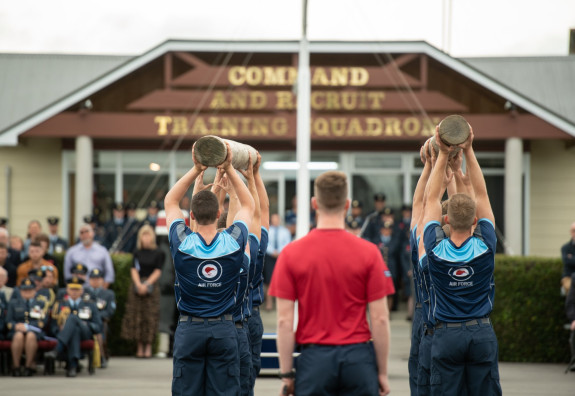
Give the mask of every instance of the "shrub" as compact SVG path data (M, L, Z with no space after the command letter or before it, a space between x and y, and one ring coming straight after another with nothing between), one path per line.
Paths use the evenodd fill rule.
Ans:
M563 327L567 321L564 308L565 298L560 295L560 282L562 271L561 259L529 257L514 257L498 255L495 261L495 283L496 291L493 311L491 315L499 344L499 361L522 362L552 362L556 363L569 361L569 332Z

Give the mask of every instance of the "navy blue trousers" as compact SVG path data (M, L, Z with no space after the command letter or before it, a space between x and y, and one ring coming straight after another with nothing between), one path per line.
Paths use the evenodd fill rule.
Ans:
M81 349L81 341L92 339L93 335L92 331L86 323L76 315L70 315L67 319L63 328L59 331L57 338L65 352L66 359L70 367L76 367L78 360L82 358Z
M240 380L241 396L247 396L250 394L251 384L252 358L248 330L247 325L247 321L243 321L244 326L240 328L236 328L238 345L240 373Z
M254 396L254 388L256 379L261 369L261 351L262 347L263 325L259 310L254 309L251 316L248 319L248 327L251 350L252 366L250 382L250 396Z
M370 396L379 394L379 386L375 354L372 343L361 343L336 346L313 346L302 348L301 353L296 362L295 395L300 396L343 395Z
M448 327L436 327L432 341L431 354L431 395L454 396L486 396L502 394L499 378L498 363L498 346L497 339L491 324L475 324L470 326Z
M423 333L423 322L422 307L416 308L414 310L412 326L412 331L410 352L408 362L409 381L411 393L412 396L417 395L417 387L418 365L419 346Z
M430 386L430 378L431 356L431 351L433 336L432 334L428 334L422 336L419 348L419 355L417 381L417 396L429 396L431 391Z
M238 335L235 325L232 321L216 321L192 322L189 318L187 321L179 322L174 336L172 395L184 395L188 396L215 395L236 396L240 395L240 383L239 379L240 367L238 349Z

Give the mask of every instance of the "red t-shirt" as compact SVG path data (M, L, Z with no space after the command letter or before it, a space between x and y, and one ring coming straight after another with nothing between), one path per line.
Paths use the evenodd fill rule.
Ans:
M370 339L371 335L366 316L367 303L382 298L395 292L390 273L376 245L340 229L314 229L306 236L289 244L283 249L276 262L270 286L270 295L298 302L298 324L296 334L296 343L301 344L313 343L317 344L336 345L366 342Z

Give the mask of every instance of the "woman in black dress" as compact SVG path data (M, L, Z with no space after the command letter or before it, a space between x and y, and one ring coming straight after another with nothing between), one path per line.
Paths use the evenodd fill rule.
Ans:
M149 358L152 354L152 346L158 331L160 303L160 291L157 282L160 277L165 257L164 252L159 249L156 244L156 236L152 227L148 225L143 225L138 232L137 249L134 254L131 271L132 285L132 290L128 295L121 333L122 338L136 341L138 346L136 357L143 358Z

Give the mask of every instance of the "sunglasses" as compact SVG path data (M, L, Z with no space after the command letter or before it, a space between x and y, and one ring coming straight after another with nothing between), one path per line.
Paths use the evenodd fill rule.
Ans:
M40 267L42 271L47 271L54 272L54 268L50 266L42 266Z

